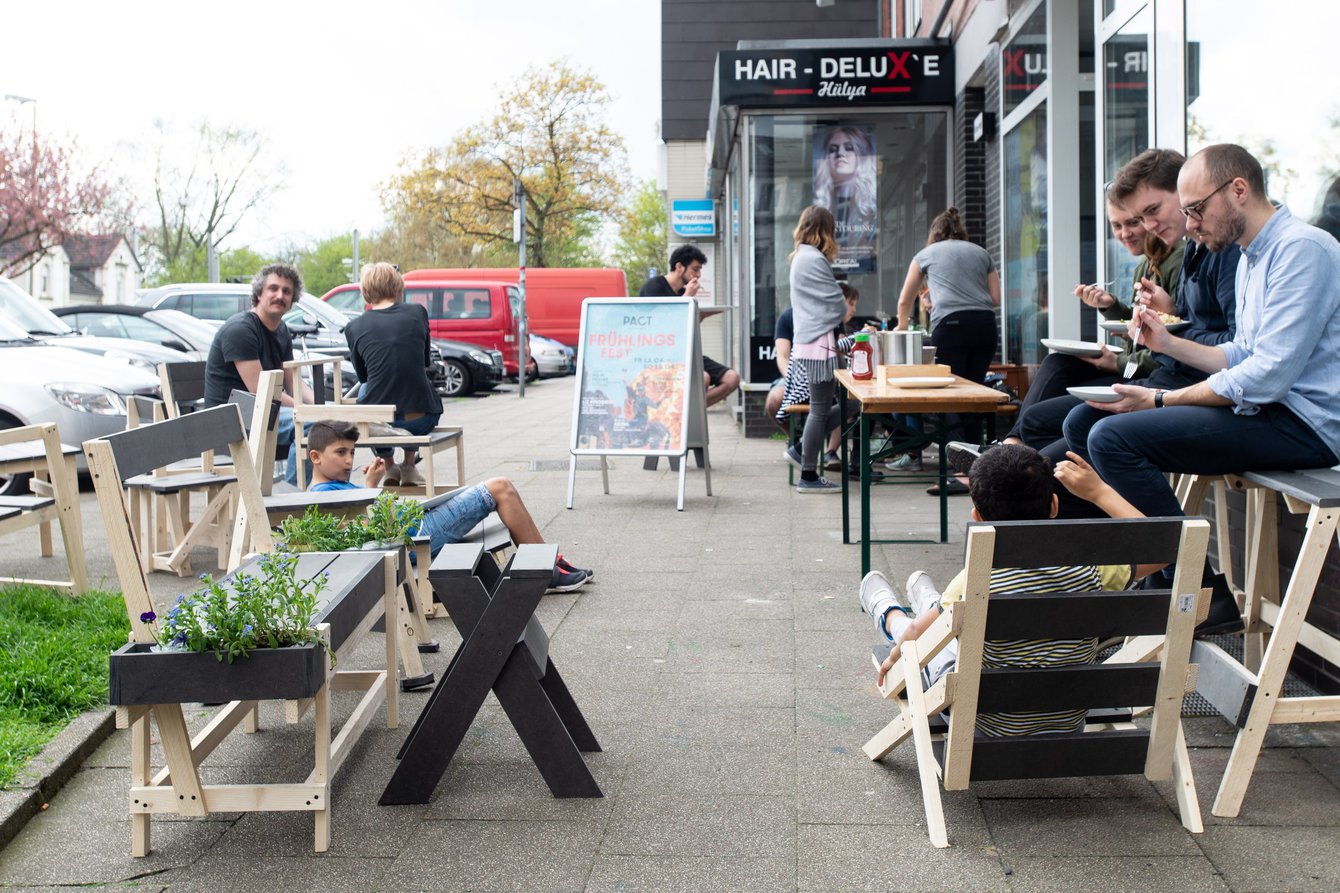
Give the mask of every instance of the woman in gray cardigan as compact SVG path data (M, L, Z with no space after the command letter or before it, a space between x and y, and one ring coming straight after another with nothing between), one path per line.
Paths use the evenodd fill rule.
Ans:
M810 389L810 410L802 433L800 462L801 474L796 490L801 494L840 492L841 487L818 475L818 466L837 383L834 375L837 359L835 331L843 323L845 307L843 295L832 272L831 263L838 255L834 217L828 209L813 204L805 208L793 233L795 248L788 258L790 265L790 295L794 327L792 362L804 366ZM788 448L787 458L795 462L794 448Z

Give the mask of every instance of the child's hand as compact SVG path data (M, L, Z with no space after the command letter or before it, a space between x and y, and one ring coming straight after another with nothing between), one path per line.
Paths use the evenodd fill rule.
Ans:
M387 464L384 458L376 455L365 469L365 485L370 488L377 488L387 473Z
M1054 469L1054 477L1073 494L1092 503L1108 488L1094 469L1077 454L1068 450L1066 454L1068 461L1059 462Z
M877 673L877 686L883 687L887 673L889 672L897 661L900 655L900 648L896 644L879 667Z

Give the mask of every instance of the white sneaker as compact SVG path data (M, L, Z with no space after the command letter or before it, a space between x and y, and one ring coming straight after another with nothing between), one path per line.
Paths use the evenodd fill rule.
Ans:
M909 575L906 585L906 597L913 611L918 614L922 613L939 604L941 595L926 572L918 570Z
M859 594L862 610L873 617L882 618L889 608L897 606L912 615L911 606L906 597L895 592L886 577L880 571L871 571L861 580Z
M421 487L425 485L425 480L413 463L403 463L398 466L400 486L405 487Z

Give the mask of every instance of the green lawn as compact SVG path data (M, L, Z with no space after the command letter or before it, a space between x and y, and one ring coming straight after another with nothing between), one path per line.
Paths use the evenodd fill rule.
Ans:
M76 599L43 587L20 585L0 589L0 787L9 786L27 761L82 711L108 704L108 654L126 642L129 628L120 593L92 592Z

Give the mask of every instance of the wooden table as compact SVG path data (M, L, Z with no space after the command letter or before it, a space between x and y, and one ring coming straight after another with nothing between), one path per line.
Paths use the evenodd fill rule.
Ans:
M940 491L940 543L948 542L948 497L946 484L948 477L945 446L949 441L949 429L944 418L946 414L985 413L988 417L989 436L994 436L995 409L1009 399L1006 394L956 376L953 384L942 388L899 388L894 380L855 381L849 370L836 370L837 381L841 384L841 414L845 424L848 394L860 403L859 442L861 536L861 574L870 571L871 526L870 521L870 473L873 462L884 458L892 452L934 443L940 447L937 479ZM870 443L873 417L891 413L913 414L930 423L923 432L908 432L908 438L889 444L872 455ZM842 440L842 462L843 466L842 505L844 543L850 543L849 483L844 469L849 469L846 436ZM899 475L901 481L922 481L916 477ZM879 540L883 542L906 542L902 540ZM911 542L934 542L922 539Z

